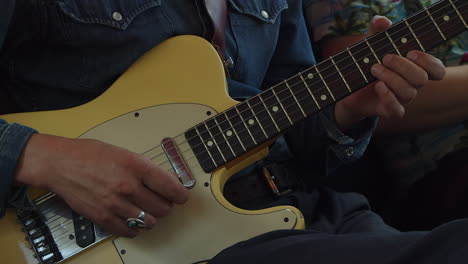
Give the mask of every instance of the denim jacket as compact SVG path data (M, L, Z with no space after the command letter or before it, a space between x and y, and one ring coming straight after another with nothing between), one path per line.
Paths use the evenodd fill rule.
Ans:
M164 40L176 35L193 34L208 37L205 11L199 2L180 0L3 0L0 12L0 89L17 107L9 111L34 111L66 108L82 104L100 95L136 60L144 53ZM237 99L253 96L269 86L315 64L315 60L310 42L310 33L303 12L313 0L229 0L229 17L226 32L227 51L226 57L230 58L228 86L230 96ZM270 151L276 159L288 159L290 153L305 164L324 168L323 172L337 167L341 164L356 160L364 152L376 123L374 118L357 123L346 136L337 129L333 116L333 106L290 129L286 136L287 144L275 144L276 151ZM0 202L3 209L12 205L18 194L12 180L14 176L17 161L26 142L35 130L18 124L8 124L0 119Z

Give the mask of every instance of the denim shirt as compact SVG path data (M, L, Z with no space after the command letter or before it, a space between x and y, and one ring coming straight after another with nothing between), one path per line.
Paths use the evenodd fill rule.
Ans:
M136 60L147 51L170 37L182 34L193 34L208 38L209 32L204 7L196 1L175 0L3 0L0 19L0 91L14 103L17 112L45 110L66 108L82 104L100 95ZM226 32L227 51L226 57L233 59L229 69L228 87L230 96L238 100L255 95L273 84L315 64L315 60L310 42L310 33L303 15L304 10L313 0L229 0L229 17ZM286 135L287 144L276 144L271 152L273 159L289 159L291 153L304 164L321 168L322 173L359 158L365 150L376 122L374 118L357 123L346 136L337 129L334 119L334 106L329 108L292 128ZM27 140L35 130L18 124L8 124L0 119L0 202L3 209L11 205L18 196L17 189L12 182L18 158Z

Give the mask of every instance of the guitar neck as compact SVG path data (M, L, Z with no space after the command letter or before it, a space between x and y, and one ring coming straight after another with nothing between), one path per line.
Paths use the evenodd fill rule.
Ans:
M396 54L404 56L411 50L427 51L465 31L468 27L468 0L443 0L401 21L385 31L371 36L340 53L298 74L186 131L185 135L202 168L206 172L210 172L267 141L285 132L288 128L369 84L376 80L370 71L373 64L381 63L384 56L388 54Z

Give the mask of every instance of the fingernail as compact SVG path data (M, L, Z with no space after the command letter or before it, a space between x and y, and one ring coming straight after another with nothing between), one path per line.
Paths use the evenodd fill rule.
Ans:
M371 69L371 73L376 77L378 77L375 75L379 75L382 71L381 67L380 69L381 66L377 64L376 64L374 65L373 65Z
M419 55L418 53L414 51L410 51L407 55L407 58L412 61L416 61Z
M398 108L399 113L398 114L400 118L403 118L405 114L405 108L400 104Z
M375 23L375 21L383 17L384 16L376 15L371 19L371 23Z

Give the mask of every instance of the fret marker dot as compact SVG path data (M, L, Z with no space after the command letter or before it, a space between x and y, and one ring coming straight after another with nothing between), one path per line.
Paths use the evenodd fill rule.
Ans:
M307 75L308 79L313 79L314 75L311 73L310 73Z
M370 62L369 58L365 58L364 57L363 62L367 64L368 63Z
M273 106L272 109L273 112L277 112L279 110L278 106Z
M447 15L446 14L443 18L443 20L447 22L448 21L450 20L450 17Z
M230 137L231 135L232 137L233 133L231 130L229 130L226 132L226 136Z
M214 145L213 141L208 141L207 144L207 146L212 147Z
M405 37L404 36L401 40L402 43L407 43L408 39Z
M251 125L255 124L255 121L253 119L249 119L248 122L249 125Z
M327 100L327 96L324 94L322 95L320 96L322 97L320 97L322 101L326 101Z

